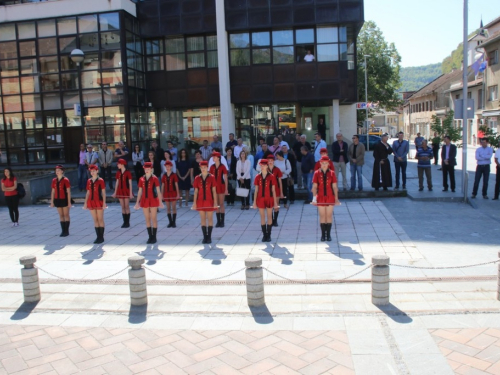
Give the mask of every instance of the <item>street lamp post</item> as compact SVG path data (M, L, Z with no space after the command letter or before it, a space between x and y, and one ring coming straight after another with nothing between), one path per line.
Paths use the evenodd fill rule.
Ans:
M366 109L365 107L366 112L366 116L365 121L366 125L367 151L369 151L369 131L368 118L369 114L368 103L368 93L367 74L367 63L366 58L371 56L369 55L364 55L364 59L365 77L365 93Z
M462 69L463 77L462 75L463 82L462 95L463 99L462 108L462 124L463 128L462 137L462 190L464 201L465 203L467 200L468 180L467 163L467 149L468 127L468 110L467 106L468 80L467 76L468 60L468 0L464 0L463 17L463 58Z
M80 124L82 125L84 124L83 119L84 112L83 107L84 109L81 93L81 81L80 72L81 74L80 64L84 61L85 55L83 51L79 49L74 49L70 54L70 56L71 60L77 64L78 70L78 84L79 92L80 104L79 102L80 108L79 114L80 118ZM75 115L76 117L76 112Z

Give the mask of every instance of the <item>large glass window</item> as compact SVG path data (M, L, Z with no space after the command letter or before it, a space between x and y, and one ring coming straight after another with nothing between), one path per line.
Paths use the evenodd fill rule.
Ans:
M100 14L99 17L100 29L101 31L114 30L118 30L120 29L119 20L119 14L117 13L108 13L106 14Z
M217 43L217 36L215 35L206 36L207 61L207 67L210 68L214 68L218 67Z
M72 37L59 38L59 47L60 53L66 53L70 54L73 50L77 48L77 43L76 36L72 36Z
M40 55L53 55L57 54L57 45L56 38L45 38L43 39L39 39L38 42L38 50Z
M1 81L1 86L3 95L17 94L20 93L19 78L3 78Z
M273 64L288 64L294 62L294 57L293 36L293 30L279 30L277 31L273 31L272 35L273 37Z
M104 32L106 33L101 33L101 49L119 49L120 47L120 33L118 32Z
M166 67L168 71L183 70L185 69L184 38L167 38L165 42L166 58Z
M19 68L17 59L13 60L6 60L0 61L0 77L8 77L17 76L19 75L18 70Z
M85 52L90 51L95 51L99 50L99 41L98 34L96 33L92 33L88 34L84 34L79 36L80 42L80 49Z
M43 73L59 72L58 62L58 60L57 56L48 56L44 57L40 57L39 59L40 65L40 71Z
M0 43L0 59L8 59L17 58L17 49L16 42L6 42L4 43Z
M18 38L21 39L29 39L36 38L36 31L35 22L28 22L24 23L19 23L17 24L18 28Z
M3 109L5 113L14 112L18 112L22 110L21 107L21 97L17 95L15 96L4 96L3 99Z
M90 15L86 16L80 16L78 17L78 21L79 33L83 33L94 32L98 31L98 24L97 15Z
M37 21L38 31L38 36L39 38L44 37L48 37L55 36L56 34L55 20L51 19L52 20L47 20Z
M11 23L13 24L0 24L0 41L16 40L16 35L15 24Z
M39 92L40 90L39 84L38 81L38 76L26 76L20 78L21 86L21 92L24 93L30 93Z
M68 17L66 18L62 18L57 20L58 35L61 35L76 34L77 30L76 29L76 17Z
M20 42L19 45L19 54L21 57L36 56L36 48L35 41L29 41L25 42Z
M252 35L252 51L252 64L260 64L271 63L270 37L270 32L253 32ZM261 48L266 46L268 48ZM254 48L259 46L260 48Z

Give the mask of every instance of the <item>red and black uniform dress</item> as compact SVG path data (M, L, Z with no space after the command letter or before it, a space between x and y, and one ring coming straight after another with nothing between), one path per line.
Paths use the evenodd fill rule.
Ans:
M71 187L69 179L65 177L58 179L57 177L52 180L51 188L55 190L54 199L54 206L59 208L63 207L67 207L68 205L67 189Z
M116 195L117 198L130 198L130 187L129 183L132 179L132 177L131 173L127 169L124 173L120 170L118 170L116 174L116 180L118 180L118 187Z
M226 188L225 183L225 179L227 179L228 172L226 167L222 164L221 163L217 169L214 163L210 168L209 172L214 177L216 184L216 190L217 194L225 194Z
M87 209L93 210L96 209L103 209L104 205L102 191L105 190L105 181L101 178L97 178L94 182L91 177L87 182L86 191L87 189L90 193L89 197L87 201Z
M321 164L320 161L315 162L314 171L316 171L320 169L321 168ZM334 172L335 172L335 168L333 163L330 159L329 162L329 169Z
M332 185L333 183L337 183L337 179L335 173L329 169L325 172L320 169L314 173L312 182L317 184L317 203L323 205L335 205L335 197Z
M166 201L176 201L178 196L179 195L177 190L176 189L176 184L179 180L177 175L176 174L172 172L169 177L168 174L169 173L165 173L162 178L162 184L164 187L163 196L163 200Z
M160 183L157 177L153 173L149 179L144 176L140 178L138 188L142 189L142 193L140 203L140 207L145 208L155 207L159 207L160 205L158 194L156 188L160 186Z
M196 206L197 210L202 211L215 211L218 209L213 205L215 205L212 188L216 187L216 183L215 178L210 174L206 175L205 180L201 174L195 177L193 185L193 189L198 189L198 194L196 202Z
M263 177L262 172L255 177L254 182L254 186L258 187L257 199L256 204L259 209L272 208L274 207L274 201L272 187L274 186L277 191L277 184L276 177L271 173L267 173L266 178ZM279 169L280 168L274 168Z
M280 195L281 197L281 192L279 184L278 180L279 181L280 181L283 175L280 169L276 167L273 167L272 171L269 167L269 173L270 173L274 176L276 180L275 183L275 188L276 196L279 200Z

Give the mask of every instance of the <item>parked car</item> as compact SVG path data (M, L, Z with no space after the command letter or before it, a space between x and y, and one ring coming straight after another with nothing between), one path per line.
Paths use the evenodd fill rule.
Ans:
M374 146L381 141L381 137L373 135L370 135L369 138L369 149L372 150L373 150ZM361 134L360 133L359 138L360 143L364 144L365 148L367 147L367 139L366 134Z

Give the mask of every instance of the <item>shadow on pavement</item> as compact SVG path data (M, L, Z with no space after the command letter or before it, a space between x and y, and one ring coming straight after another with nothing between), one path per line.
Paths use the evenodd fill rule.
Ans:
M227 257L222 248L219 247L215 244L211 245L209 244L205 244L203 249L199 250L198 252L203 259L205 259L212 260L211 264L214 265L220 265L223 259L224 261Z
M28 317L36 307L38 303L38 302L29 303L23 302L10 318L10 320L22 320Z
M66 246L64 245L45 245L44 250L47 252L43 255L50 255L54 253L56 251L61 250Z
M413 319L404 312L402 311L396 306L391 303L387 304L389 305L380 306L376 306L396 323L404 324L408 324L413 322Z
M365 262L361 259L365 259L363 255L354 250L349 246L340 245L338 255L335 248L336 247L330 247L331 242L326 242L328 245L327 251L328 251L334 255L337 255L339 258L344 259L351 259L354 265L365 265Z
M268 308L267 309L267 305L262 305L264 306L254 307L249 307L253 317L256 323L261 324L270 324L274 322L274 320Z
M103 244L93 246L90 250L82 252L81 253L82 255L82 259L87 260L82 264L87 265L92 264L94 260L97 260L102 258L104 254Z
M157 260L159 260L163 258L165 254L165 252L159 249L157 244L150 244L152 245L147 245L145 249L144 250L140 252L135 252L139 255L142 256L147 260L146 264L148 265L152 265L156 264Z
M146 305L137 306L131 305L129 311L129 317L128 322L131 324L140 324L146 322L147 318L147 314L148 304L144 304Z
M266 247L262 250L268 253L272 258L279 259L281 260L281 264L287 265L291 265L293 264L293 260L291 259L295 256L291 253L290 253L287 247L283 247L281 246L277 243L275 243L273 247L271 244L266 244Z

